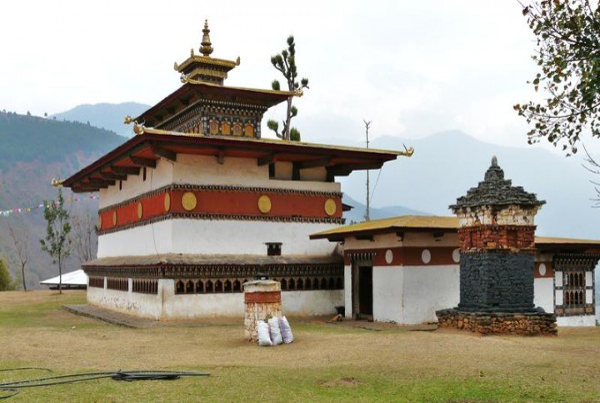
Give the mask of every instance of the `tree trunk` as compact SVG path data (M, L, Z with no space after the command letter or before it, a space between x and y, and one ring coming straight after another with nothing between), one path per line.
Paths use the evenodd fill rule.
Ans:
M58 285L59 290L59 294L62 294L62 264L60 256L58 259L59 273L59 287Z
M26 281L25 274L25 263L22 262L21 265L22 279L23 283L23 287L24 291L27 291Z
M291 115L292 101L292 97L290 96L287 101L287 110L286 121L284 137L285 140L290 140L291 120L292 116Z

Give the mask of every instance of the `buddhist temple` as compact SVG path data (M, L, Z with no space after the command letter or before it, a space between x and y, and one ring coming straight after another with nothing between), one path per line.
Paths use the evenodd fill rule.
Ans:
M225 86L226 77L241 62L214 58L208 23L205 23L198 55L193 49L188 59L175 66L183 85L139 116L126 118L126 123L133 123L135 136L63 182L75 192L100 192L98 258L82 266L89 278L87 295L88 303L144 317L157 319L244 315L242 284L263 277L281 282L283 308L288 315L308 315L329 314L344 303L344 263L335 246L325 240L311 241L308 235L342 225L342 191L335 179L357 170L376 169L400 156L410 156L413 150L393 151L353 148L261 138L261 121L267 109L301 93Z

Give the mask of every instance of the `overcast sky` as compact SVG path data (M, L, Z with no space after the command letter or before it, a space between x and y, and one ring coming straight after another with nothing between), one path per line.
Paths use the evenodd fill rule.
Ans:
M535 43L517 0L345 1L127 1L22 1L3 2L0 29L0 109L38 115L62 112L80 104L134 102L154 104L179 87L179 76L173 69L173 63L185 60L193 47L198 54L204 18L209 20L215 57L233 60L240 55L242 64L229 73L226 85L266 88L279 73L270 65L270 56L284 49L287 36L292 34L296 37L298 73L310 79L310 88L298 102L299 116L294 121L305 141L358 142L364 137L363 119L372 120L372 136L391 135L409 139L422 137L439 131L458 129L487 142L526 147L526 124L512 109L512 105L532 98L532 88L525 82L536 73L531 57ZM284 108L277 107L267 111L266 118L282 119Z

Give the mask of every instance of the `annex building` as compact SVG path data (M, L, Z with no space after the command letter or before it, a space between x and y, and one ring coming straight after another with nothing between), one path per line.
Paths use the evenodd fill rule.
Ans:
M535 236L534 216L544 202L504 178L504 173L494 157L484 179L451 207L458 216L403 216L365 222L329 230L311 235L314 240L326 239L342 245L344 258L344 304L346 317L356 317L403 324L438 322L442 311L455 307L459 311L468 312L470 317L483 316L487 327L491 313L501 313L503 318L514 317L520 322L539 313L555 314L559 326L596 326L594 270L600 258L600 241ZM525 334L534 334L540 329L520 329Z

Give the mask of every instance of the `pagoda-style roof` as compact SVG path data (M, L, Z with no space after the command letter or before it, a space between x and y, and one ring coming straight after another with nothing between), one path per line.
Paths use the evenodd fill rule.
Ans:
M299 170L325 166L330 176L346 176L355 170L378 169L386 162L396 159L399 155L412 155L412 149L404 151L394 151L356 148L300 142L239 137L213 136L203 136L172 132L136 126L139 134L64 181L64 186L70 188L75 192L91 192L114 185L116 180L126 180L128 175L138 175L142 167L154 168L161 157L175 162L178 154L213 156L220 162L229 157L256 159L258 166L281 161L294 163Z
M257 116L261 117L265 110L294 96L301 95L301 92L292 92L224 86L224 80L228 77L228 72L240 64L240 57L235 61L210 57L214 50L209 35L208 22L205 21L201 45L199 49L201 55L195 54L194 49L190 51L190 56L180 64L175 63L174 69L181 74L180 80L185 84L169 95L157 104L133 120L150 127L162 129L174 129L168 126L170 121L180 119L185 115L189 115L188 111L196 115L201 114L196 106L203 107L219 105L237 108L249 109L257 108Z
M458 218L447 216L425 216L407 215L390 218L366 221L317 233L310 236L311 239L322 239L326 238L331 241L341 241L349 237L355 237L370 236L378 234L401 232L409 230L413 232L457 232L459 225Z
M256 89L240 87L231 87L199 81L187 80L182 86L133 120L140 122L149 127L159 127L159 125L180 114L197 103L206 100L252 105L266 109L278 104L297 94L291 92L262 89Z
M541 206L546 203L537 199L536 194L527 192L520 186L512 186L512 181L504 178L504 172L500 167L494 155L490 166L485 174L484 181L479 182L478 186L468 190L466 195L458 198L456 204L448 206L455 213L469 208L484 207L506 207L511 205L515 205L528 208Z

